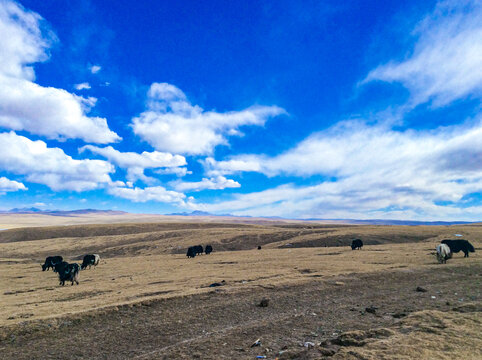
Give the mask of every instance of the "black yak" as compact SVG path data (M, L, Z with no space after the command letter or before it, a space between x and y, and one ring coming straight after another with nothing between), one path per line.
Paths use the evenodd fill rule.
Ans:
M363 243L361 239L354 239L352 242L351 246L352 250L359 249L361 249L363 247Z
M42 271L48 271L50 267L51 268L55 270L55 266L57 263L61 263L63 260L62 256L49 256L45 259L45 263L42 265Z
M213 250L212 246L211 245L207 245L205 249L205 253L206 255L210 254Z
M189 258L194 258L196 255L196 251L194 246L192 246L188 248L186 255Z
M194 246L194 250L195 248L196 255L200 255L203 254L204 250L202 245L196 245L198 246Z
M94 266L94 267L98 265L100 261L100 256L97 254L89 254L84 256L82 266L81 264L81 269L83 270L88 266L89 266L89 270L92 265Z
M63 286L65 285L65 281L71 281L71 285L73 286L75 281L77 285L79 284L78 277L80 270L80 265L76 263L70 264L66 262L63 262L56 264L55 269L59 276L60 285Z
M465 253L464 257L469 257L469 252L475 252L475 250L473 246L469 241L460 239L462 240L443 240L442 243L448 245L449 248L452 253L457 253L461 251Z

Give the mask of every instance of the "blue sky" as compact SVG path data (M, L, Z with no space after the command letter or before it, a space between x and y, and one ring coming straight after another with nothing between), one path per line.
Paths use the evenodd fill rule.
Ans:
M50 209L100 208L150 213L164 213L199 210L222 214L300 218L333 218L479 221L482 217L482 25L482 4L477 1L303 1L228 2L220 1L21 1L0 0L0 210L28 206Z

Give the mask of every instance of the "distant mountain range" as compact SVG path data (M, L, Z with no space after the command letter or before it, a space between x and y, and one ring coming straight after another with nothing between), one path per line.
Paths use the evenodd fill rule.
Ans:
M128 214L124 211L104 210L90 209L68 210L44 210L34 207L29 208L13 208L9 210L5 211L0 211L0 214L42 214L56 216L70 216L86 214L95 213L111 214L113 215Z
M245 218L253 218L252 216L246 215L240 216L229 214L213 214L208 212L200 211L197 210L189 213L186 213L188 212L164 214L167 216L203 216L224 217ZM263 217L261 216L256 218L269 219L290 220L297 220L295 219L291 219L274 216L273 217L265 216Z
M3 211L1 212L8 213L25 213L38 212L42 212L43 210L33 207L29 208L14 208L7 211Z
M175 213L165 214L168 216L211 216L230 217L235 217L234 215L228 214L224 214L220 215L212 214L208 212L200 211L197 210L190 213L185 212L179 213Z
M454 221L423 221L379 219L368 220L346 219L324 219L320 218L300 219L293 219L278 217L267 217L255 217L260 219L273 220L300 221L307 221L328 222L334 224L361 225L405 225L409 226L424 225L437 225L441 226L471 224L476 222ZM44 210L34 207L27 208L15 208L5 211L0 211L0 214L41 214L55 216L73 216L87 214L100 214L117 215L128 214L127 212L110 210L87 209L71 210ZM189 213L185 212L165 214L167 216L206 217L221 217L244 218L253 218L250 216L238 216L230 214L214 214L207 212L197 210Z
M313 221L325 221L333 223L348 224L357 225L355 224L366 225L406 225L410 226L421 225L445 225L470 224L476 222L452 221L423 221L380 219L367 220L347 219L324 219L320 218L300 219L291 219L274 216L272 217L258 217L260 218L274 220L280 220ZM225 214L219 215L201 211L194 211L189 214L188 212L165 214L169 216L207 216L222 217L245 218L251 218L251 216L238 216L230 214Z
M345 219L308 219L311 221L331 221L343 223L347 224L360 225L406 225L410 226L419 225L442 225L440 226L471 224L478 222L453 221L423 221L401 220L379 219L367 220Z

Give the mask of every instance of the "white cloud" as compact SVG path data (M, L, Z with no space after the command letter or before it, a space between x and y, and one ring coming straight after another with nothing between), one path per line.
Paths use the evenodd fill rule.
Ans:
M0 70L0 127L15 130L22 130L54 139L77 138L90 142L101 143L107 143L120 140L119 136L108 128L106 119L98 117L89 117L85 115L95 103L95 98L84 98L54 87L44 87L34 83L35 75L32 64L38 62L48 60L47 50L52 39L51 34L47 31L41 17L37 14L26 10L16 3L7 0L0 2L0 47L0 61L1 65Z
M482 98L482 2L475 0L461 1L442 1L437 4L435 11L420 22L414 31L414 35L418 38L412 53L408 58L401 62L393 62L380 66L369 73L364 82L379 80L390 82L399 82L410 91L411 97L409 105L413 106L430 101L434 107L443 106L455 100L469 97Z
M213 190L221 190L227 188L239 188L241 185L237 182L231 179L227 179L223 176L218 176L211 178L204 178L198 182L191 182L173 181L169 183L175 190L183 192L192 191L199 191L208 189Z
M156 169L167 168L173 172L176 172L176 169L187 164L184 157L180 155L173 155L169 153L155 151L151 152L133 153L135 152L121 152L110 146L102 148L90 145L86 145L78 150L81 152L88 150L93 153L103 156L113 163L124 169L128 169L127 179L134 182L138 179L147 183L151 183L155 182L155 179L144 175L144 169Z
M203 205L207 211L237 211L241 214L307 217L339 217L372 218L389 216L434 219L453 216L463 217L464 197L472 193L482 192L482 123L480 119L469 124L447 127L431 131L398 131L380 126L371 127L355 122L344 122L326 131L313 134L292 149L274 157L259 155L241 155L220 162L210 159L204 162L208 174L230 174L243 171L257 171L269 176L294 176L303 177L320 176L324 178L318 185L308 186L285 185L278 188L250 194L238 195L235 200Z
M87 89L91 89L91 87L89 83L85 82L83 83L76 84L74 85L75 89L76 89L80 91L81 90Z
M39 140L34 142L23 136L22 137L12 132L8 133L0 133L0 148L2 148L2 156L0 156L0 169L6 171L19 175L24 175L27 181L46 185L55 191L67 190L82 191L95 189L103 187L112 183L109 173L114 172L114 167L108 162L100 160L76 160L65 154L63 150L59 148L49 148L45 142Z
M238 128L245 125L264 125L267 119L284 113L284 109L274 106L253 106L244 110L221 113L213 111L204 111L201 107L191 104L183 92L173 85L165 83L153 83L148 92L147 110L132 120L132 128L135 133L158 150L193 155L210 154L217 145L228 145L227 136L243 135Z
M210 204L190 204L190 208L216 213L223 212L228 212L235 215L266 216L277 216L291 218L354 219L389 219L439 221L444 220L448 221L455 220L479 221L482 215L482 207L478 206L459 207L436 204L423 194L391 192L382 182L379 188L377 182L368 180L367 187L355 181L343 181L335 183L326 182L315 186L296 186L292 184L288 184L264 191L246 194L238 194L233 200Z
M0 177L0 194L3 194L7 192L13 192L21 190L28 190L23 183L7 179L6 177Z
M186 206L186 197L184 194L174 191L167 191L164 187L160 186L156 186L152 187L141 188L135 187L112 187L108 188L108 192L112 195L121 198L127 199L136 202L141 202L154 201L168 203L173 203L180 206ZM187 201L191 201L190 197Z
M185 157L180 155L173 155L169 153L155 151L151 152L147 152L145 151L141 153L129 152L121 152L109 146L103 148L90 145L86 145L79 149L81 152L87 150L91 151L93 153L98 154L108 159L112 162L123 168L137 167L144 168L154 168L173 167L177 167L186 165Z
M34 79L35 76L33 68L27 65L39 61L45 61L48 57L46 51L50 45L56 39L48 31L44 25L41 17L37 14L24 9L16 3L11 1L2 1L0 4L0 36L0 47L2 50L0 53L1 73L7 76L17 78Z
M241 172L263 172L262 167L262 155L239 155L241 156L236 156L229 160L217 161L213 157L208 157L199 161L204 166L206 174L210 176L216 176L236 173Z
M368 170L384 172L397 171L403 167L426 168L426 161L432 167L446 165L445 170L463 168L468 171L482 171L482 144L477 143L477 136L482 136L482 126L479 120L470 125L452 126L429 131L418 131L412 130L398 131L382 126L368 126L363 123L351 121L340 123L325 131L312 134L293 148L279 155L272 157L251 154L234 156L230 159L218 162L209 157L203 163L208 174L230 174L247 171L261 172L268 176L287 175L303 176L303 177L322 174L330 176L343 177L364 173ZM453 156L464 156L458 160L470 161L470 167L465 162L449 161ZM438 163L429 163L436 159Z
M89 67L89 71L90 70L92 74L95 74L99 72L102 68L101 66L97 65L93 65Z
M179 177L182 177L188 174L192 174L192 171L188 171L186 167L174 167L172 168L159 169L153 171L156 173L162 175L175 175Z

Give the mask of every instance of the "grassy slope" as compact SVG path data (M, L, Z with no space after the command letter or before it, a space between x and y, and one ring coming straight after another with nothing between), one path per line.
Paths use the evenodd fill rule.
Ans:
M338 282L341 276L360 276L364 274L382 274L387 271L397 272L426 271L437 274L439 269L446 271L481 266L477 253L466 259L459 253L446 265L437 265L433 253L435 246L442 238L453 238L453 234L461 233L480 251L482 227L477 225L451 226L349 226L294 223L245 224L216 223L211 221L171 222L85 225L14 229L0 232L0 295L3 303L0 309L0 331L22 323L34 324L37 319L67 318L75 314L91 314L93 310L167 298L174 299L189 296L201 296L212 291L208 284L225 280L228 284L222 288L222 292L244 294L251 291L258 293L263 289L277 290L287 286L316 286ZM48 255L60 254L69 261L79 261L84 253L101 253L102 261L98 268L81 272L79 286L59 287L55 273L40 271L40 262ZM213 244L216 253L187 260L184 254L186 248L192 244ZM360 237L367 245L360 251L353 251L347 246L354 237ZM383 353L383 348L373 344L373 352ZM467 319L467 332L471 334L474 326ZM459 324L454 320L451 324L457 332ZM262 251L254 250L258 245L263 245ZM480 281L475 291L480 295ZM480 322L480 317L467 316ZM437 337L429 341L436 343ZM416 341L409 338L402 341Z

